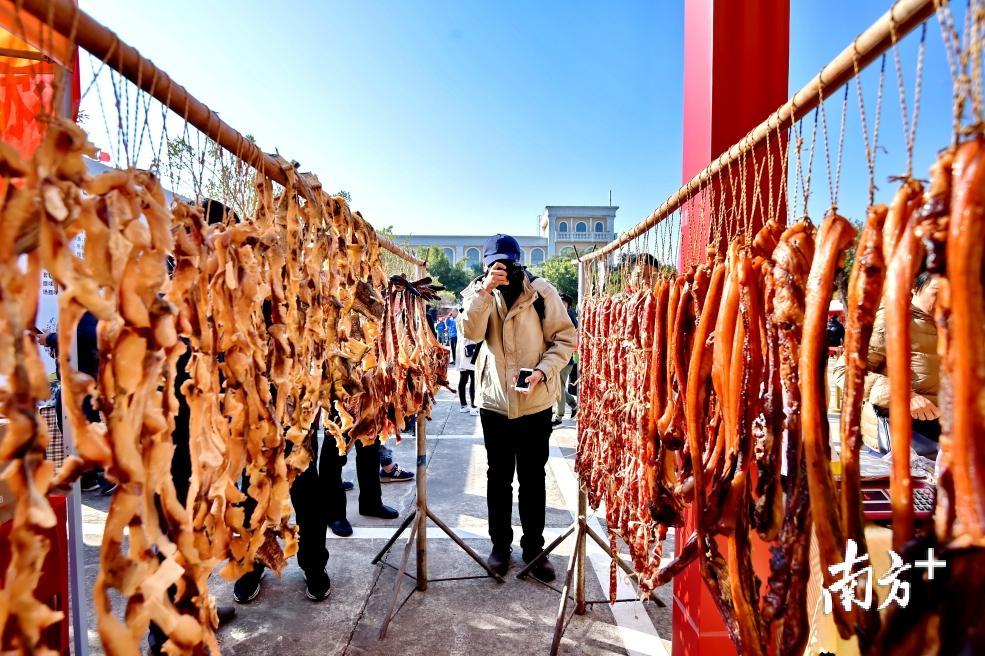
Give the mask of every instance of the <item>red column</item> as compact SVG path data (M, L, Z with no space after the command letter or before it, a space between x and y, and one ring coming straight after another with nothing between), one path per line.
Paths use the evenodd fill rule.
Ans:
M687 0L685 7L683 141L682 181L687 182L718 156L771 114L788 97L789 0ZM706 191L683 209L680 260L681 268L705 260L705 248L711 240L710 207L701 204L709 198ZM751 165L747 163L745 175L750 189L753 182ZM762 207L755 212L752 222L762 224ZM774 189L780 183L778 160L774 172ZM765 172L762 179L763 201L768 182ZM775 157L779 152L775 139L772 144ZM715 185L715 196L721 193L721 186ZM736 165L735 173L737 177L743 174Z
M788 98L789 0L687 0L685 8L683 157L682 178L685 183L770 114ZM673 652L675 656L735 654L734 648L696 562L674 581ZM679 262L682 268L706 260L705 252L712 239L710 195L706 189L683 208ZM762 224L768 204L765 192L770 182L763 172L761 205L748 221L753 231ZM754 561L761 580L766 581L768 554L762 543L754 545ZM752 161L766 154L762 149L746 163L746 172L735 166L735 176L747 175L747 185L752 189ZM694 529L689 517L675 540L679 550ZM771 181L777 190L782 188L778 160ZM777 161L785 147L774 140L772 144ZM715 185L714 196L721 195L721 185ZM715 245L720 252L725 251L722 241ZM782 204L775 211L786 212Z

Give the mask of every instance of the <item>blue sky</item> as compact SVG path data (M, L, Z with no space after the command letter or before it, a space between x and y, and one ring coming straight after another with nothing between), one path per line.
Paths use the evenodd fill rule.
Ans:
M318 173L327 188L349 190L355 206L376 226L393 225L398 232L463 234L501 231L532 235L544 204L607 204L610 188L619 210L616 230L625 230L652 211L680 185L683 3L657 0L646 2L396 2L283 2L275 11L267 1L134 3L123 0L81 0L83 8L145 54L240 131L253 134L266 151L276 150ZM887 8L888 2L840 0L792 0L790 89L798 88ZM921 173L950 135L950 84L936 21L930 27L916 170ZM851 89L841 207L858 215L864 210L866 182L854 85ZM903 143L894 69L889 65L883 123L881 177L902 171ZM814 182L816 213L829 204L822 151L818 150ZM909 38L900 54L911 90L916 38ZM873 70L864 79L868 103L874 103L877 76ZM842 98L828 108L829 127L836 131Z

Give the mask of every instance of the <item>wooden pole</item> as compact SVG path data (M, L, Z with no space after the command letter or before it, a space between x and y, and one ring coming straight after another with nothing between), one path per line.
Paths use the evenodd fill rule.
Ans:
M423 411L418 416L416 422L416 450L417 454L416 473L417 497L416 501L417 513L417 551L416 555L417 577L417 590L423 592L427 590L428 584L427 557L427 522L428 518L427 497L427 453L426 440L427 420Z
M68 540L69 560L69 587L71 598L71 616L74 652L75 656L88 656L89 651L88 638L88 613L90 592L85 583L85 565L83 559L83 522L81 510L81 481L76 479L67 495L67 520L69 532ZM55 66L56 88L62 90L58 111L62 117L72 117L71 75L65 68ZM63 439L67 453L77 453L71 423L67 415L67 405L63 403L62 412ZM73 338L70 356L70 363L73 368L78 368L78 340ZM63 289L59 288L59 293L64 293ZM67 617L61 621L69 621Z
M575 545L574 557L577 561L575 573L575 613L582 616L586 612L585 589L585 580L586 570L585 566L587 522L587 497L579 481L578 500L578 522L579 528Z
M738 161L739 157L764 141L769 134L792 124L817 107L822 97L829 97L855 76L856 64L859 72L893 45L894 39L899 40L925 21L935 11L935 0L898 0L891 9L867 29L820 71L818 75L762 122L679 189L648 217L610 243L581 257L583 263L605 256L637 238L677 211L683 204L731 163Z
M416 267L420 270L425 265L424 261L408 253L396 245L389 239L381 235L377 234L377 237L380 247L398 256Z

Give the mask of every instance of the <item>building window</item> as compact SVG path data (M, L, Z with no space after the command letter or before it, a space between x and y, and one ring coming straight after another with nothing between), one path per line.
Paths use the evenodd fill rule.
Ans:
M560 256L571 259L576 257L576 253L573 247L568 246L564 248L560 251Z
M518 262L522 265L526 263L526 253L521 247L520 252L520 262Z
M604 223L600 221L595 223L595 232L600 234L606 232Z
M451 264L455 264L455 258L453 249L449 248L444 248L443 251L445 255L448 259Z
M466 249L465 254L466 258L472 266L481 266L481 255L479 249L475 247L471 247Z
M578 222L576 225L575 229L576 233L586 233L587 231L588 225L584 222Z
M568 224L566 221L562 221L558 223L558 227L557 229L559 233L566 233L569 231Z
M531 251L531 257L530 255L531 264L535 265L542 264L545 258L544 255L544 250L540 248L533 248Z

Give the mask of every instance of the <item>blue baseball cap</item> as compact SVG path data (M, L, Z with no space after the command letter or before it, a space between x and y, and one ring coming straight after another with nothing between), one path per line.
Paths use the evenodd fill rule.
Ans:
M503 234L497 234L487 240L485 244L484 253L484 263L487 267L497 261L510 260L518 264L521 258L521 252L519 244L513 237Z

